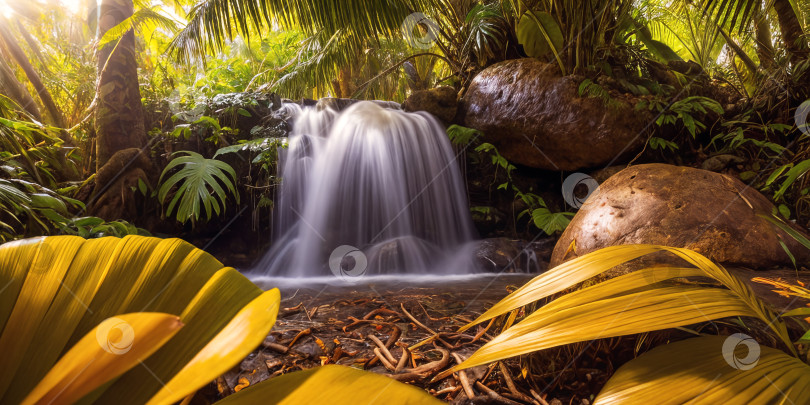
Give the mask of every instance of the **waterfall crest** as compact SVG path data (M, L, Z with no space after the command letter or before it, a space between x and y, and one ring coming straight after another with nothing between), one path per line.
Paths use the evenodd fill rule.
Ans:
M330 109L319 110L312 108L289 112L297 114L287 149L280 151L279 173L282 183L276 200L273 247L260 262L255 271L270 276L324 276L337 271L349 274L435 273L463 273L471 271L470 266L453 263L474 235L464 184L455 153L442 126L428 113L411 113L384 108L372 102L357 102L340 113Z

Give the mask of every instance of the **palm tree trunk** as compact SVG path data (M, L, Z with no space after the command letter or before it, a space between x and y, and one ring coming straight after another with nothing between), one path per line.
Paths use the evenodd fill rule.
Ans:
M28 90L19 82L10 67L6 62L4 58L0 54L0 92L8 96L29 114L37 120L41 121L41 115L39 109Z
M118 151L130 148L140 148L147 144L143 110L139 88L134 34L131 29L117 41L113 41L102 47L98 52L98 64L97 105L95 119L97 158L96 165L97 169L101 167ZM100 5L97 38L101 38L111 28L122 22L133 14L133 0L102 0Z
M336 90L339 98L350 98L356 89L352 81L352 66L345 66L339 70L338 81L339 86Z
M64 120L61 113L56 106L54 101L50 93L44 85L38 74L19 45L9 29L5 24L0 24L0 37L9 53L21 68L33 86L49 114L54 125L61 128L64 128Z
M773 7L779 23L783 41L789 54L791 62L794 64L808 57L808 48L807 44L803 38L803 30L798 18L789 0L774 0Z
M727 44L741 60L752 74L756 74L757 70L757 66L754 62L748 55L723 29L718 27L720 33L723 37Z
M39 45L36 41L31 35L19 19L16 22L17 29L19 33L23 38L28 45L30 49L34 54L39 61L42 62L41 69L46 72L50 72L45 64L45 59L40 49Z
M756 50L761 66L766 69L771 67L773 63L774 52L771 33L767 18L767 14L761 3L757 5L754 17L754 23L756 46Z

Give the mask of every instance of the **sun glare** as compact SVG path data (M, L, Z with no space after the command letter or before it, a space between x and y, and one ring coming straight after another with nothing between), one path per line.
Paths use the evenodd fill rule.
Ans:
M7 0L0 0L0 13L3 17L7 18L11 18L13 14L13 11L7 2Z
M58 0L61 5L71 14L78 14L82 11L81 9L83 5L83 0Z

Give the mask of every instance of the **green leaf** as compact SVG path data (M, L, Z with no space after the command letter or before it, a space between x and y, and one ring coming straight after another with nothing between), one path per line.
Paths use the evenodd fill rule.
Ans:
M810 158L797 164L788 171L786 175L786 178L783 182L780 188L774 195L774 199L776 200L780 199L794 182L805 174L810 170Z
M138 180L138 189L141 193L142 195L146 196L148 192L148 188L146 184L143 180L143 179L139 177Z
M781 214L784 219L790 219L791 212L789 208L784 204L779 204L778 209L779 213Z
M281 147L285 147L286 143L286 138L276 138L268 137L266 138L259 138L228 146L218 149L214 155L214 158L224 154L234 153L242 151L259 152L269 152Z
M183 223L191 219L193 223L199 221L203 208L207 219L211 219L212 211L218 215L225 209L229 194L222 188L223 184L239 203L239 195L235 187L236 174L233 168L226 163L213 159L206 159L201 155L195 152L185 151L186 156L178 156L170 162L161 174L158 198L164 205L170 192L174 190L174 196L170 201L165 213L169 217L177 206L175 218ZM181 164L182 168L164 182L163 177Z
M527 11L519 20L516 32L519 43L523 46L524 50L529 57L539 58L545 56L553 52L556 55L561 51L564 45L564 38L560 28L553 16L545 12L539 11Z
M563 232L570 222L569 217L573 216L573 213L563 212L553 213L547 208L540 208L533 210L531 214L533 222L537 228L543 230L546 234L551 235L556 232Z
M471 128L464 127L459 125L453 124L448 127L446 131L452 143L456 145L466 145L470 144L474 140L483 135L481 132L475 129Z

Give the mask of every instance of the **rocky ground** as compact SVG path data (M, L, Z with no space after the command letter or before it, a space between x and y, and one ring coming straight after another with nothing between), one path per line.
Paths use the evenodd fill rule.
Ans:
M436 285L435 280L370 281L361 284L337 286L324 284L282 285L282 308L275 326L260 348L252 353L239 365L199 392L193 403L209 403L274 376L326 364L338 364L370 370L423 388L441 400L457 404L589 404L616 368L636 355L636 351L668 339L677 339L680 332L664 332L656 336L604 339L542 352L451 374L447 371L495 336L502 327L501 320L475 327L461 334L457 329L473 320L487 308L527 281L532 276L521 274L503 274L452 280L452 289ZM806 305L800 301L779 296L768 286L751 282L759 295L781 310ZM795 279L795 272L788 270L762 273L743 269L734 269L736 274L747 280L757 275ZM722 321L703 326L712 329L730 327ZM265 289L279 283L266 282Z

